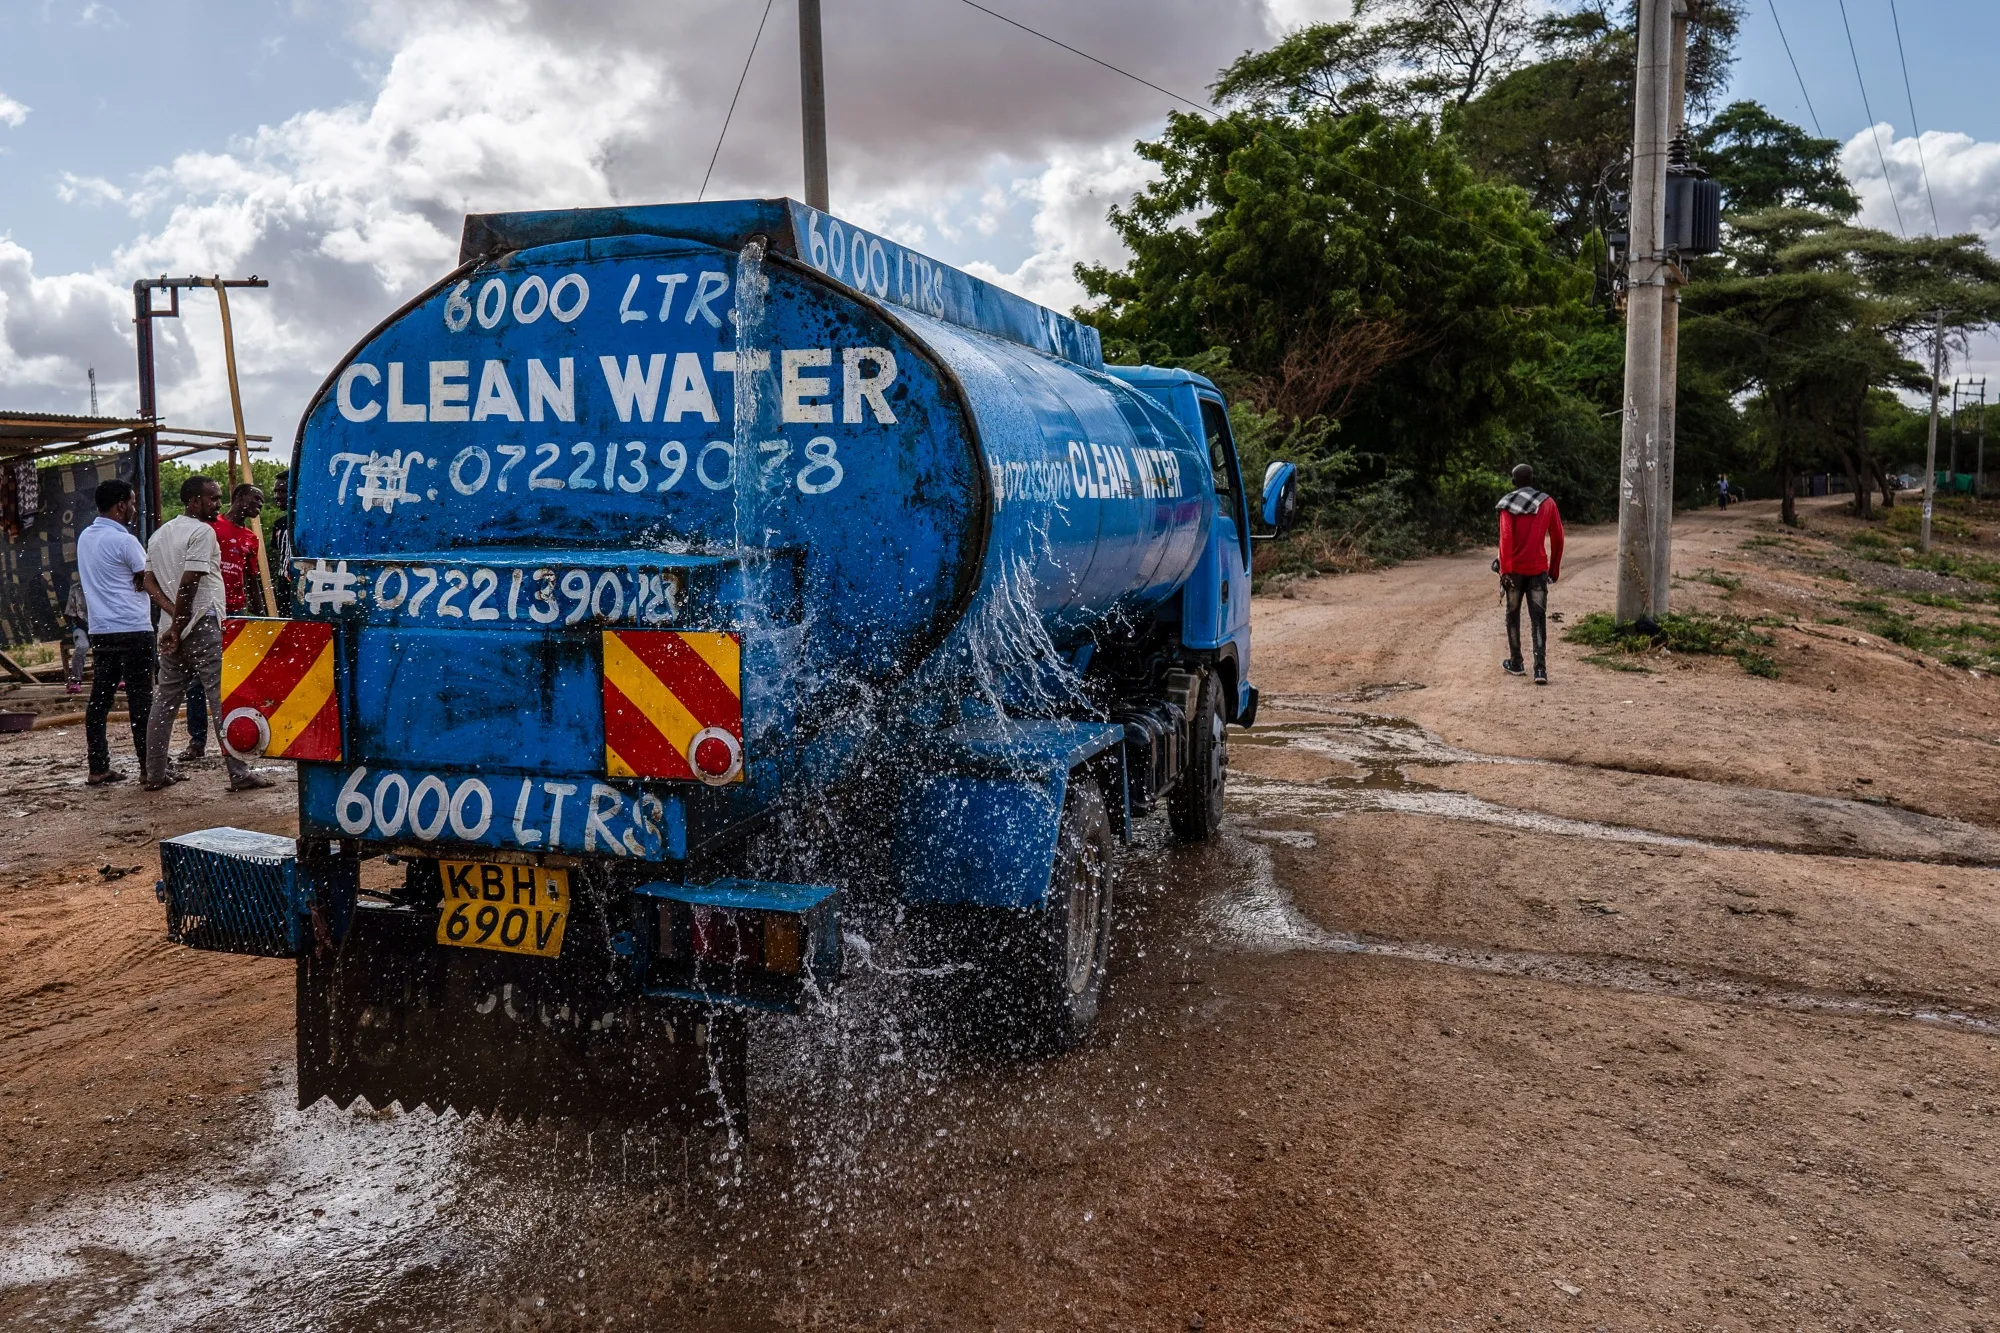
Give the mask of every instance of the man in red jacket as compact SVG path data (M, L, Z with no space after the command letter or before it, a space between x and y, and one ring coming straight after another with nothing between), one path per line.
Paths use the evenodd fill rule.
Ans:
M1533 487L1533 469L1526 463L1515 466L1511 476L1516 489L1499 500L1499 556L1496 562L1505 599L1510 655L1501 665L1511 675L1525 675L1521 649L1521 608L1525 600L1531 620L1534 658L1533 675L1536 685L1546 685L1546 607L1548 586L1558 580L1565 537L1557 506L1551 496Z

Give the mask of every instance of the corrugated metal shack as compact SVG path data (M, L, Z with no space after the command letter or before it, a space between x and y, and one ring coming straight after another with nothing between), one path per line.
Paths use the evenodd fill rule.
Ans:
M99 482L115 477L133 479L135 431L144 424L136 420L0 410L0 649L61 637L59 617L75 577L76 537L96 516L92 495Z

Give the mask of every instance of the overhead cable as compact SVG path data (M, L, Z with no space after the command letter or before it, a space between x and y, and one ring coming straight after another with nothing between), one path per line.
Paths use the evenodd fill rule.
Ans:
M1896 7L1895 0L1890 0L1890 8L1911 118L1913 137L1916 143L1928 202L1933 221L1934 234L1941 237L1941 227L1928 174L1927 165L1916 115L1912 90Z
M1825 138L1812 103L1801 73L1776 10L1775 0L1767 0L1773 20L1796 78L1817 137Z
M1839 6L1854 68L1878 157L1900 234L1907 240L1907 230L1900 215L1900 207L1880 139L1879 127L1872 113L1858 59L1858 52L1854 42L1845 6L1845 0L1839 0Z
M697 198L697 203L704 197L736 106L773 5L775 0L768 0L745 61L722 125Z

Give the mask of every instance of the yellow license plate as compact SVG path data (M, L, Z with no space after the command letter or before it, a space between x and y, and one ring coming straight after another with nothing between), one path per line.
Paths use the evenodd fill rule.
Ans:
M553 958L560 953L570 901L569 870L534 866L460 861L439 862L444 891L436 940L442 944Z

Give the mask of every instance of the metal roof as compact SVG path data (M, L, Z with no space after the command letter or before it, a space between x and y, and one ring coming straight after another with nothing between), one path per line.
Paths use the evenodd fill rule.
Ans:
M144 420L68 415L59 413L0 410L0 457L15 457L39 452L54 446L74 446L108 442L97 437L120 435L144 426Z

